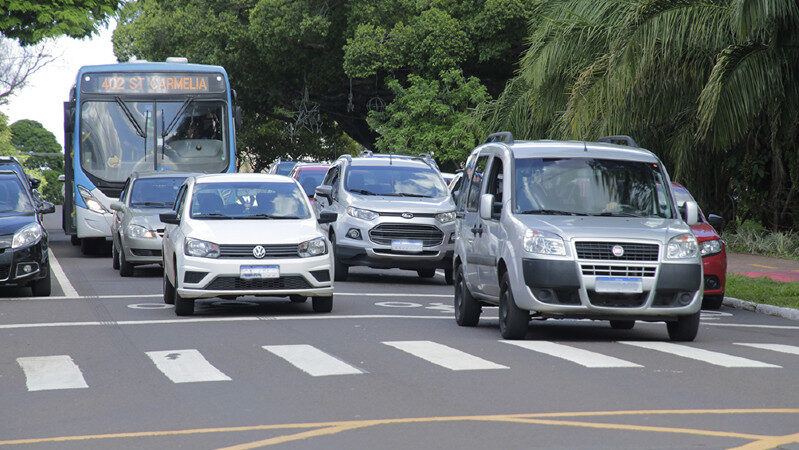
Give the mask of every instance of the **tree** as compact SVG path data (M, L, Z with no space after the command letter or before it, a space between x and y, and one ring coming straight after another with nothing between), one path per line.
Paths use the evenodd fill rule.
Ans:
M36 47L22 48L18 47L13 41L0 37L0 105L7 103L9 98L15 91L23 87L31 75L53 60L48 54L46 46L42 45Z
M46 38L65 35L77 38L86 37L97 31L98 25L106 22L115 12L119 6L120 0L61 0L39 1L0 0L0 35L17 40L24 46L35 44Z
M48 156L34 155L38 153L62 154L62 150L53 133L48 130L40 123L34 120L24 119L16 122L10 126L12 138L11 143L20 153L31 155L25 160L24 167L32 169L36 169L40 167L48 167L59 172L63 172L64 163L63 156Z

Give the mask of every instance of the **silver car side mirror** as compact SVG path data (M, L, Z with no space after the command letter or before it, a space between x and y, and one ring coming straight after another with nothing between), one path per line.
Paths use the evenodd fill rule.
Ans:
M490 194L484 194L480 197L479 210L479 214L482 219L487 220L492 219L492 209L494 201L494 195Z
M685 219L686 223L690 226L695 226L698 222L698 206L696 202L691 201L687 201L685 204Z

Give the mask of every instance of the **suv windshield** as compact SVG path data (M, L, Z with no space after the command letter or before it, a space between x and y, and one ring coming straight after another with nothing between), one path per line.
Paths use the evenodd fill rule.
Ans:
M305 203L305 195L295 183L233 182L222 182L218 183L202 183L195 185L194 193L191 204L191 218L196 219L305 219L310 217L310 213Z
M300 184L307 195L313 197L316 189L322 182L327 172L327 169L322 170L314 169L308 169L306 170L299 170L297 174L297 180Z
M172 208L178 191L186 177L159 177L157 178L142 178L135 181L132 187L130 197L130 206L140 208L161 208L165 207Z
M671 198L663 192L664 179L658 164L652 163L618 160L583 158L525 158L515 160L515 213L568 214L631 217L673 218Z
M35 211L28 195L26 189L16 175L2 175L0 178L0 213L31 213Z
M366 195L402 196L415 197L442 197L447 195L447 188L439 173L430 168L407 166L390 165L386 166L351 166L347 171L345 188L351 192Z

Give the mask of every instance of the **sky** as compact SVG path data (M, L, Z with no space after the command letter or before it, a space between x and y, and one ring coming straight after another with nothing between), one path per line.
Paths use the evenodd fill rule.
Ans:
M82 40L62 37L49 41L49 51L56 59L42 68L31 77L27 85L12 96L8 104L0 106L0 110L9 117L9 124L22 119L30 119L38 121L54 134L63 148L63 102L68 100L69 90L74 83L79 67L86 65L116 63L111 38L117 22L111 21L108 26L93 36Z

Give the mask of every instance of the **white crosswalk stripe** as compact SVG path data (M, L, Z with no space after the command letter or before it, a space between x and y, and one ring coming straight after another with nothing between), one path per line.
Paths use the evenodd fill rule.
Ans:
M361 374L363 371L340 360L329 354L310 345L301 344L299 345L279 345L263 346L264 349L278 356L308 374L316 377L323 376L340 375Z
M437 365L456 371L495 369L508 369L507 366L501 365L435 342L429 341L387 341L382 343L393 347Z
M760 349L769 350L777 352L795 355L799 355L799 346L795 346L782 344L774 344L752 343L735 343L735 345L745 346Z
M547 341L499 341L504 343L520 347L570 361L588 368L628 368L643 367L641 365L603 354L565 345Z
M208 362L198 350L194 349L181 350L153 351L146 353L160 371L175 383L181 383L215 381L230 381L230 378Z
M25 374L27 387L29 391L68 389L89 388L80 369L68 355L57 355L55 356L23 357L17 358L17 362L20 366Z
M714 365L730 368L780 368L781 366L774 365L758 361L717 352L668 342L619 341L619 343L662 352L674 355L704 362Z

